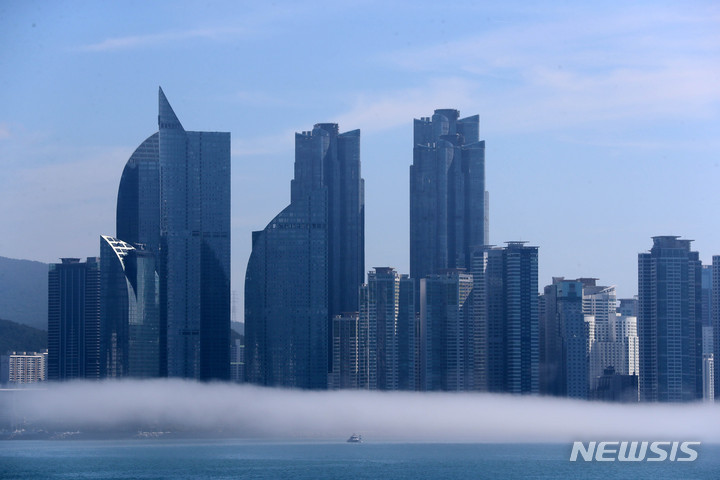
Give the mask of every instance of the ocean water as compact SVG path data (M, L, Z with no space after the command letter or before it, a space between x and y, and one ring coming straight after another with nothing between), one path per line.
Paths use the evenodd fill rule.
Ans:
M237 440L193 440L140 439L136 440L17 440L0 442L0 479L290 479L426 479L561 478L636 479L693 478L720 479L720 445L702 445L696 462L642 462L634 463L569 461L571 444L476 444L364 443L360 444L307 442L301 443L268 442L262 443Z

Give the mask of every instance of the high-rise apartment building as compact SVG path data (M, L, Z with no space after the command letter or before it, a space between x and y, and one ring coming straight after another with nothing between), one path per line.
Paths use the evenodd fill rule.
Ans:
M544 341L542 358L543 362L540 366L540 377L541 393L580 399L587 399L589 395L589 377L590 351L594 338L596 316L584 314L584 304L591 304L584 299L582 279L574 280L567 280L561 277L554 277L552 285L545 286L544 293L545 312L542 324ZM602 307L598 313L602 313Z
M368 388L367 381L368 373L368 356L366 351L367 341L367 329L363 330L360 326L359 316L357 312L353 312L335 316L332 321L332 354L333 362L328 384L330 389L347 389Z
M415 390L416 384L415 372L416 368L416 318L414 306L414 291L413 282L408 275L398 274L392 267L378 267L368 273L368 282L360 289L360 323L368 327L368 350L370 357L370 389L389 390Z
M472 268L474 304L473 339L475 347L475 364L479 365L475 374L477 389L490 391L523 394L537 394L539 390L539 356L538 247L524 245L525 242L508 242L505 248L482 247L473 249L472 258Z
M100 264L98 258L88 257L85 263L81 263L79 258L63 258L60 264L50 264L48 276L48 380L93 379L100 379Z
M607 323L595 322L595 339L591 347L590 368L590 386L592 391L597 385L597 380L608 367L612 367L616 375L639 375L639 365L637 327L637 317L617 314Z
M471 249L488 243L487 194L485 190L485 142L479 140L479 115L460 119L457 109L436 110L432 118L414 119L414 136L413 163L410 169L410 275L417 283L430 274L438 274L447 269L471 269Z
M619 299L619 304L617 308L616 312L624 316L628 316L637 317L638 313L638 299L636 295L634 298L626 299Z
M638 285L639 301L638 324L639 350L639 393L641 401L666 402L693 401L702 398L701 265L698 253L690 250L691 240L683 240L676 236L653 236L653 246L649 253L639 253L638 258Z
M711 318L713 338L713 359L720 357L720 255L714 255L712 258L712 283ZM714 390L714 398L720 400L720 365L713 365Z
M10 352L0 356L0 385L11 384L24 384L42 382L47 379L47 361L48 351L42 352Z
M621 309L618 309L615 286L599 286L594 278L581 278L583 285L583 311L586 317L594 316L594 338L591 338L589 376L591 393L596 390L600 378L608 367L613 367L614 375L638 375L638 348L636 308L637 301L633 299L627 299L621 300Z
M159 278L156 269L156 258L153 252L144 249L142 244L133 245L108 236L101 236L100 249L101 267L100 271L101 339L100 344L101 354L100 373L102 377L158 377L160 372Z
M473 308L471 293L473 286L473 276L458 270L448 270L442 274L430 275L420 280L420 354L421 390L462 391L474 389Z
M295 174L291 184L291 203L261 231L253 232L252 249L246 272L245 294L246 354L245 362L247 381L264 385L322 389L327 388L328 374L332 366L332 334L331 321L334 316L359 310L358 295L364 272L364 186L360 170L360 131L356 130L340 134L337 124L317 124L311 132L303 132L295 135Z

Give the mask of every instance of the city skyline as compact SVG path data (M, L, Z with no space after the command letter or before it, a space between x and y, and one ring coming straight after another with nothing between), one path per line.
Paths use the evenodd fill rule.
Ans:
M187 16L162 17L150 6L123 11L86 5L82 22L62 14L64 5L41 8L2 6L4 85L0 100L6 106L0 119L0 154L9 166L0 186L0 203L15 207L2 209L0 221L9 226L0 240L0 255L54 263L60 258L98 256L98 235L112 232L116 182L129 155L153 127L152 97L158 84L166 86L182 117L199 127L232 132L233 244L232 289L241 294L251 235L287 203L286 184L292 174L292 132L321 120L362 129L363 175L366 180L366 271L375 266L394 266L399 273L409 273L409 166L412 162L412 120L440 108L456 108L465 114L480 113L480 138L487 140L487 189L491 195L490 243L501 245L510 240L527 240L540 247L540 286L555 276L600 278L604 284L617 285L618 299L637 294L636 254L646 251L649 237L674 234L691 239L705 265L718 250L720 231L707 219L704 206L712 204L720 145L716 137L719 93L712 83L718 73L720 41L713 28L720 12L710 3L698 2L685 9L668 2L608 8L549 5L546 9L521 6L468 6L464 19L423 3L400 26L370 16L372 2L360 2L341 10L327 4L314 22L332 17L337 21L327 33L306 32L307 43L289 45L284 29L294 32L318 10L282 4L235 12L228 4L225 19L212 12L190 8ZM304 51L324 39L337 41L328 53L336 63L345 54L360 59L359 66L328 70L326 62L302 56ZM180 75L172 60L182 51L186 62L201 71L223 67L224 80L194 73ZM374 26L375 40L348 22L349 17L362 26ZM243 67L229 67L222 56L231 54ZM57 242L43 242L46 231L56 231ZM111 29L102 17L116 20ZM284 68L267 65L267 57ZM133 25L138 17L153 18ZM344 28L348 38L336 37Z

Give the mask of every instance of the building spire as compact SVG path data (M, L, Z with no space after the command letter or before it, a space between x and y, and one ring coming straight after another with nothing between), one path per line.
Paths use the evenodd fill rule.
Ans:
M180 122L168 101L161 87L159 87L159 106L158 125L160 130L165 129L177 129L184 130Z

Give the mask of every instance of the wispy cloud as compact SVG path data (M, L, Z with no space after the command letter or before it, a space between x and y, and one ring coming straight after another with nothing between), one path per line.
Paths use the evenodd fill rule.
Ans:
M9 128L6 124L2 123L0 123L0 140L5 139L7 139L11 137L11 133Z
M14 226L3 231L0 241L0 254L17 258L27 258L49 261L65 256L89 256L97 254L100 234L115 231L113 222L118 182L124 163L132 152L130 148L108 147L65 147L57 145L40 145L26 150L27 165L12 164L5 179L0 180L0 204L9 206L21 202L23 209L9 208L0 209L0 224ZM58 163L39 164L34 160L49 157L61 159Z
M459 105L473 104L474 84L470 81L460 78L449 77L434 79L424 85L412 88L407 88L370 94L366 93L357 94L350 109L338 115L335 121L341 125L350 126L361 129L364 133L373 132L407 124L412 116L418 117L429 115L437 108L454 108Z
M428 75L442 75L447 71L462 72L467 94L485 110L494 112L492 128L498 131L543 130L619 121L655 120L659 118L711 118L717 115L717 104L720 100L720 34L716 28L720 17L716 9L691 14L659 9L625 7L619 11L612 9L605 13L594 12L575 16L557 12L545 18L531 19L509 27L490 27L479 35L422 48L400 50L383 54L386 61L395 67Z
M174 31L141 35L135 35L109 38L100 42L81 46L78 50L92 52L99 52L142 48L182 41L189 40L203 39L208 40L220 40L246 33L246 30L241 28L208 28L206 29L195 29L183 31Z

